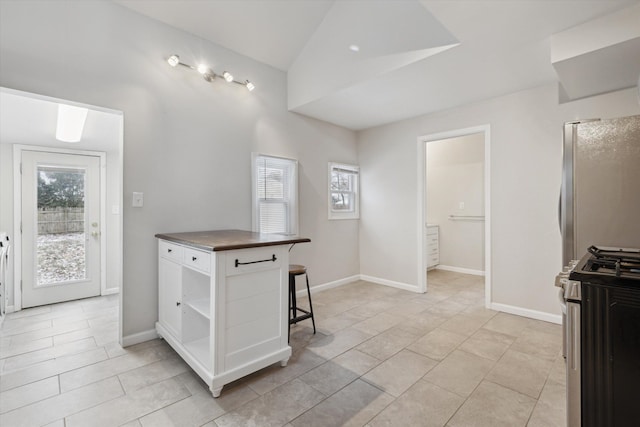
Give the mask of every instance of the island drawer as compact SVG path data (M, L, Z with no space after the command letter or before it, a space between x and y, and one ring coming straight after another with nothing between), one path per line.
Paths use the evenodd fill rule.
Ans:
M183 261L184 265L204 272L210 272L211 266L211 253L203 251L196 250L189 248L184 248L184 256Z
M183 252L183 247L179 245L168 242L164 240L159 240L159 252L160 256L169 259L179 262L182 262Z

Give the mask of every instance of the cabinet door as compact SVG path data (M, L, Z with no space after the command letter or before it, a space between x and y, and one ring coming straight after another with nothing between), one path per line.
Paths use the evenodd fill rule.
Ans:
M181 287L182 277L182 266L165 258L160 258L159 265L159 322L175 336L179 340L181 340L182 298L182 291Z

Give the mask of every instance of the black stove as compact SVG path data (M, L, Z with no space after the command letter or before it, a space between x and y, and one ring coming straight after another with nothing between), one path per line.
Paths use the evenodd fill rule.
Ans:
M569 275L569 279L583 282L588 281L592 283L599 283L604 285L623 286L640 287L640 249L599 247L591 246L587 252Z
M569 427L636 427L640 418L640 350L640 249L623 249L592 246L570 273L568 285L573 291L567 298L567 309L573 313L572 322L568 322L567 345L571 343L575 348L567 350L567 383L568 407L579 399L579 416L569 420Z

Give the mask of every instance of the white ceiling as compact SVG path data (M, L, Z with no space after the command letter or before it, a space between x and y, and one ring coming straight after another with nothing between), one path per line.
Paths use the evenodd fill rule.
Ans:
M400 0L393 1L271 0L192 0L172 1L150 0L114 0L121 4L287 72L290 80L290 110L357 130L449 108L557 81L559 72L568 93L578 84L582 93L596 93L617 88L607 86L613 78L603 80L597 63L607 62L606 74L611 77L637 68L640 56L640 39L636 38L613 49L600 49L590 56L583 55L577 61L551 65L550 36L617 11L630 16L631 7L640 5L639 0L569 0L428 1ZM118 150L122 116L97 109L90 109L81 143L68 144L55 139L58 100L0 88L0 142L102 151ZM292 95L291 87L296 78L311 82L311 87ZM357 43L362 49L357 54L347 50L351 43ZM576 67L594 70L594 75L579 73ZM323 79L333 67L338 77ZM634 82L637 77L625 75L624 80ZM612 59L617 49L625 50Z
M201 37L289 73L289 106L290 110L356 130L362 129L558 81L550 59L550 35L621 9L638 4L639 0L503 0L491 1L343 0L188 0L176 1L154 0L113 0L123 6ZM318 63L326 64L336 74L323 79L328 73L318 71ZM356 55L348 51L348 46L355 43L363 47ZM437 48L427 54L417 54L428 48ZM304 90L302 81L312 82ZM388 19L381 25L380 16Z
M89 107L81 141L76 143L67 143L56 140L55 135L57 123L57 115L59 100L52 98L36 95L5 88L0 88L0 116L3 120L0 124L0 143L11 144L33 145L58 148L109 152L119 150L119 146L122 132L122 115L104 111ZM59 101L68 104L83 106L65 101Z

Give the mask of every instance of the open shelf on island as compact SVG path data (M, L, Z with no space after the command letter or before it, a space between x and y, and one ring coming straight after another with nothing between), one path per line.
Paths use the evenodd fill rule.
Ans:
M196 312L200 314L210 320L210 298L203 298L201 299L195 300L185 303L190 307Z

